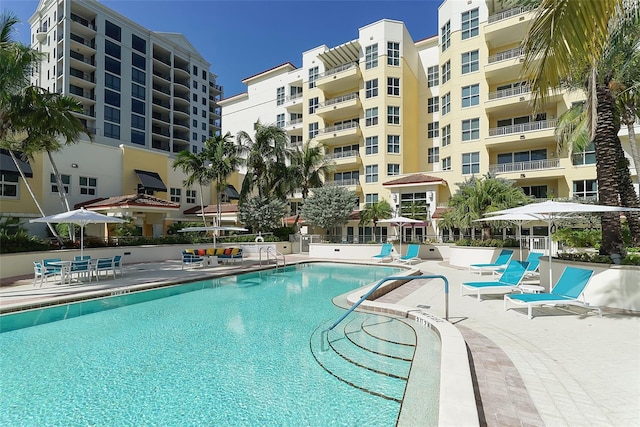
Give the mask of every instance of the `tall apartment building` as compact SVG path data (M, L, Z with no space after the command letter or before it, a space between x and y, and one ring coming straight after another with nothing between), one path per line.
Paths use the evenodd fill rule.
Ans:
M496 176L511 179L528 194L537 198L595 197L597 193L594 148L574 154L558 151L555 134L558 116L585 97L580 94L561 93L550 95L542 109L532 112L530 87L521 76L523 54L520 43L534 14L523 9L502 9L501 2L490 0L445 1L438 8L438 35L415 42L402 22L385 19L360 28L357 38L332 48L323 45L302 53L302 67L287 63L245 79L247 92L223 100L223 131L251 130L254 122L273 123L284 128L295 145L307 140L325 144L337 168L326 181L355 190L360 210L365 204L385 199L401 214L427 220L422 225L404 228L408 238L422 239L440 232L435 221L460 183L473 176L479 177L490 172ZM369 239L371 228L359 228L356 220L343 229L343 237ZM628 139L624 129L620 136L628 153ZM531 233L547 234L542 226L532 228ZM383 227L382 235L393 232Z
M41 0L29 22L31 27L31 47L46 55L33 76L33 84L75 98L82 106L82 111L78 116L92 135L92 141L86 135L76 144L66 147L54 157L72 204L89 206L103 211L133 217L146 235L160 235L166 231L166 226L176 220L194 220L193 211L198 209L202 196L207 206L214 198L215 189L206 187L204 196L197 194L200 188L183 188L184 174L171 168L176 153L185 150L196 153L202 150L204 141L220 132L221 122L220 99L224 88L216 83L216 75L209 71L210 65L182 34L155 32L141 26L94 0ZM31 167L33 173L32 184L48 215L62 210L51 173L51 165L46 156L39 156ZM3 213L25 218L39 216L28 193L17 183L16 197L2 197Z

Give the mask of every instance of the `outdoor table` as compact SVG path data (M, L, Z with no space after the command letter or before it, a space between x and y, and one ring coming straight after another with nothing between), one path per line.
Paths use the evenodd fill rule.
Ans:
M70 283L71 281L71 267L73 261L60 260L62 261L52 261L48 262L48 265L60 267L61 271L61 284Z

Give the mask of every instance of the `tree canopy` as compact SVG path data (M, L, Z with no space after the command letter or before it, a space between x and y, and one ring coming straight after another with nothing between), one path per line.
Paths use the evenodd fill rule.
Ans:
M326 229L342 226L347 223L354 208L356 197L354 192L343 187L335 186L326 186L314 189L313 193L306 201L302 208L302 215L308 224Z

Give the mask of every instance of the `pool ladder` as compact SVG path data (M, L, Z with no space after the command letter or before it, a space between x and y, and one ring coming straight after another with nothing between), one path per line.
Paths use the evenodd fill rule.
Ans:
M264 251L266 254L266 262L268 263L273 255L275 261L276 269L277 271L279 267L279 256L282 260L282 267L285 268L286 266L286 260L285 255L280 252L272 246L264 246L259 248L259 255L260 265L262 265L262 255Z

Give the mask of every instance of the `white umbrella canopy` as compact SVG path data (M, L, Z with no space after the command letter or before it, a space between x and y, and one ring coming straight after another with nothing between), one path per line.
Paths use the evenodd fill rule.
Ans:
M415 223L422 223L423 221L405 217L401 216L397 216L392 218L384 219L378 221L378 224L383 223L389 223L398 226L400 230L399 237L399 245L400 251L402 254L402 229L404 225Z
M520 260L522 260L522 226L526 223L536 221L545 220L545 216L536 214L520 214L514 213L512 214L508 214L496 215L475 220L473 222L496 221L503 221L512 223L518 226L519 230Z
M543 215L548 225L548 232L549 246L551 242L551 230L554 220L565 217L569 217L586 213L596 213L619 212L631 211L640 212L640 208L633 208L579 203L572 202L546 201L539 203L534 203L518 207L491 212L485 215L518 214L524 214ZM552 269L552 258L549 250L549 286L551 290L553 286Z
M81 229L81 256L83 255L84 241L84 228L87 224L100 223L123 223L127 221L113 216L105 215L97 212L81 208L79 209L60 213L30 220L31 223L66 223L79 225Z

